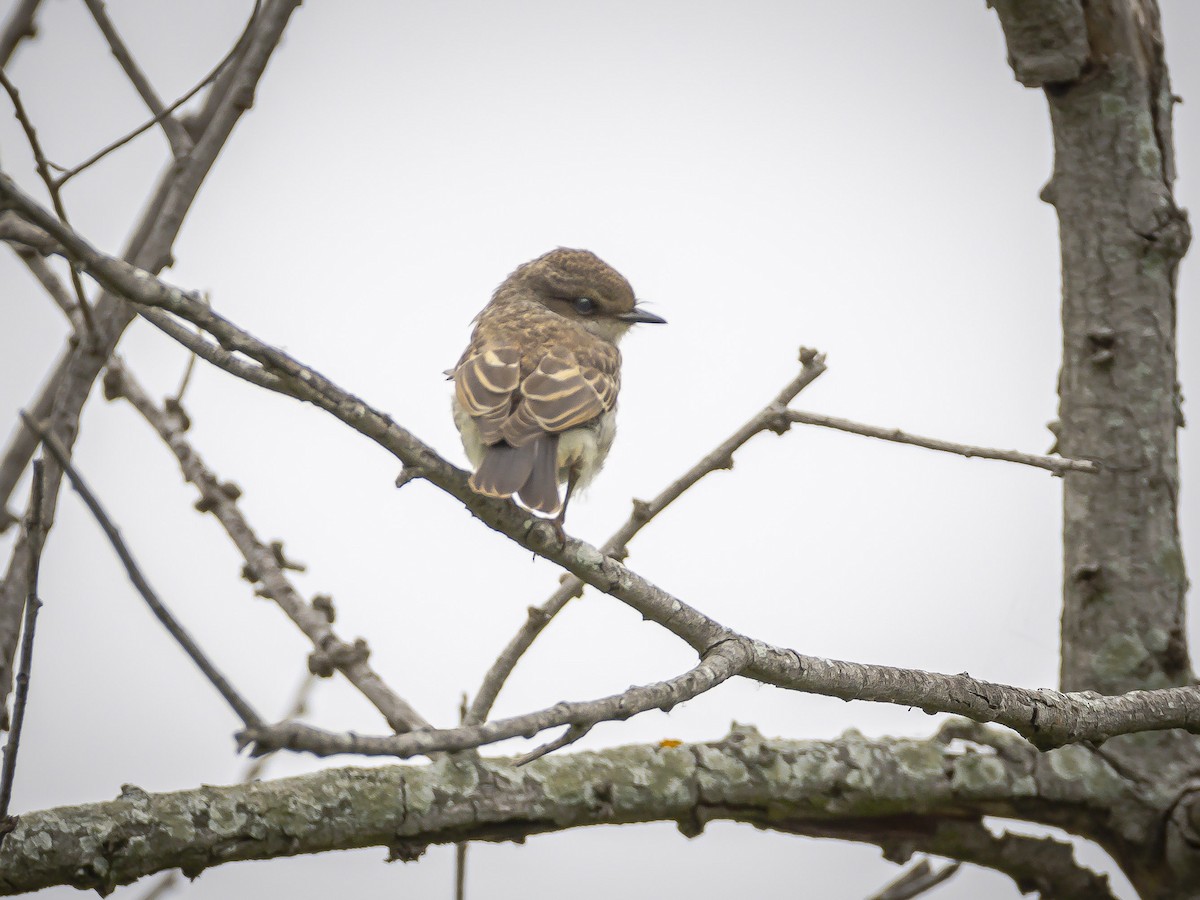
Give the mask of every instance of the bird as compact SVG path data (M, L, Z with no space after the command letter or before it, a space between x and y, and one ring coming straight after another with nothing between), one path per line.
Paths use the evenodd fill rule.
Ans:
M501 283L475 320L470 342L455 367L445 373L454 383L453 418L474 471L469 480L470 488L479 494L506 499L516 495L526 508L550 518L561 538L567 506L574 492L587 486L601 469L614 439L621 364L618 342L635 323L665 324L665 319L643 308L628 281L591 251L560 247L519 266ZM566 484L565 496L560 497L559 484Z

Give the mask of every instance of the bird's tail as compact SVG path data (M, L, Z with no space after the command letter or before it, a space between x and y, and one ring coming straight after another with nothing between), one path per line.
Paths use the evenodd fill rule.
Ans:
M486 448L484 457L469 483L472 489L481 494L506 498L516 493L524 504L532 510L549 515L556 514L561 507L557 481L557 434L542 434L523 446L514 447L502 442Z

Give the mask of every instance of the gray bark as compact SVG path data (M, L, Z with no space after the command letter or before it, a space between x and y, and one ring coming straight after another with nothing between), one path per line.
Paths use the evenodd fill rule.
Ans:
M429 845L470 840L506 841L587 825L674 820L685 835L698 835L710 820L729 819L795 833L871 841L898 858L918 850L947 851L954 847L984 865L1002 862L980 842L979 822L983 815L1012 816L1059 825L1103 840L1133 797L1126 783L1095 752L1077 745L1042 754L1018 738L999 739L998 745L950 743L951 732L927 741L898 739L869 740L853 732L829 742L766 740L751 728L737 727L724 741L675 747L638 746L547 757L520 768L505 759L443 758L430 765L337 769L274 781L152 795L130 785L113 801L26 814L0 850L0 894L8 895L64 883L105 892L154 872L177 867L190 877L221 863L372 846L387 847L393 858L413 859ZM1104 880L1071 864L1069 853L1044 875L1048 883L1103 885ZM973 737L990 740L986 730L963 725Z

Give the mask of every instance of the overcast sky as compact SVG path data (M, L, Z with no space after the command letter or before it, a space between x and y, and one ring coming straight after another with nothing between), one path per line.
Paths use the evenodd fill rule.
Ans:
M994 12L959 0L758 3L307 3L295 16L257 95L187 217L167 280L209 293L217 310L375 404L462 465L442 371L457 360L475 314L509 270L556 245L590 248L617 268L670 324L628 338L618 440L604 474L572 508L567 530L598 545L627 516L631 497L653 496L765 404L793 374L801 343L827 352L829 369L796 406L954 440L1044 453L1050 445L1060 338L1055 213L1036 198L1053 165L1044 98L1013 81ZM632 546L631 567L728 626L804 653L951 672L1031 687L1055 686L1060 605L1060 482L1041 471L801 429L760 437L648 527ZM302 589L334 595L343 637L367 636L375 666L428 718L443 726L559 572L474 522L458 503L423 482L395 491L396 461L320 412L200 366L188 396L194 445L221 477L239 483L250 523L308 565ZM237 780L244 763L231 752L236 720L151 618L76 496L64 493L43 566L37 665L13 811L113 798L128 781L155 792ZM262 711L282 714L311 649L296 629L238 578L240 561L212 518L197 515L172 457L131 409L94 396L86 409L76 456L158 591ZM651 884L682 895L862 898L897 873L875 848L806 840L720 823L690 842L668 825L591 829L471 850L470 900L556 896L649 896ZM36 42L24 44L9 68L53 161L72 165L146 117L81 2L48 0ZM695 661L688 647L612 599L591 593L565 610L517 671L494 711L506 716L676 675ZM578 747L720 738L735 719L773 736L828 739L853 726L869 734L929 735L938 722L915 710L805 696L737 680L671 712L598 727ZM267 888L294 897L449 897L453 853L435 847L417 864L382 866L380 849L212 869L180 894L197 898L251 896ZM182 93L222 56L242 26L250 2L111 0L109 12L164 98ZM64 321L11 254L0 254L0 420L28 403L65 339ZM75 225L99 247L117 253L167 157L156 130L71 183L65 197ZM1184 0L1162 2L1175 91L1180 204L1196 206L1200 145L1199 7ZM175 388L187 355L146 323L136 322L119 347L130 368L160 396ZM320 684L310 717L324 727L381 733L379 715L340 679ZM1180 292L1182 382L1192 394L1200 374L1195 254L1183 263ZM1197 442L1183 433L1184 545L1194 569L1200 557ZM970 868L930 897L1019 897L1008 879ZM3 168L38 193L24 138L6 113L0 119ZM312 758L278 758L270 777L320 768Z

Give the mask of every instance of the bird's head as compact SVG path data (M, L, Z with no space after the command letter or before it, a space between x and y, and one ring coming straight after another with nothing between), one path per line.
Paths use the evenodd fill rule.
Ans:
M624 277L594 254L586 250L558 248L521 266L508 280L517 281L551 311L577 322L593 334L615 343L632 325L640 323L666 323L663 318L641 308L628 281Z

